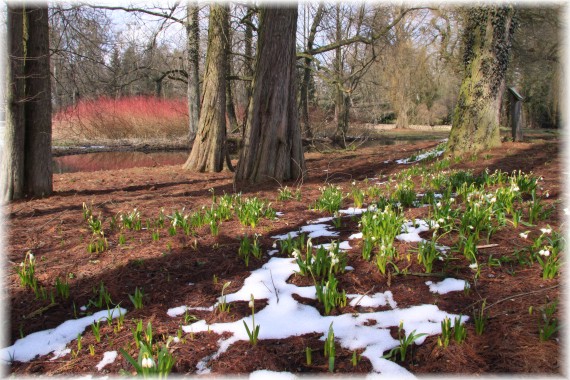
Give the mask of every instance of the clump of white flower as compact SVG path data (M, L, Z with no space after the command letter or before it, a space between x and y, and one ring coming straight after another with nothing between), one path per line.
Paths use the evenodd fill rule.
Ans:
M545 256L546 257L550 256L550 252L547 248L543 249L538 252L541 256Z

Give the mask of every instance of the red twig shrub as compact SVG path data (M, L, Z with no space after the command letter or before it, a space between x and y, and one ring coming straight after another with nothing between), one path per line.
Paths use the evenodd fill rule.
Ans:
M54 115L53 124L54 139L68 139L72 138L89 139L122 139L135 138L142 139L165 138L173 138L185 136L188 132L188 113L186 99L164 99L147 96L137 96L114 99L105 97L92 100L83 100L76 104L60 111Z

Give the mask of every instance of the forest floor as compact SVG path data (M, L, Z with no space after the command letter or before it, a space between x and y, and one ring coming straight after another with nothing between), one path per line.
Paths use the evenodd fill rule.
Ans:
M291 190L300 189L301 199L278 200L280 184L252 185L232 183L232 173L191 173L176 165L54 175L54 194L48 198L16 201L3 209L7 236L4 305L9 306L7 328L10 346L38 331L56 328L68 320L80 319L107 307L99 301L102 283L111 298L110 307L117 305L127 310L124 319L102 319L99 342L90 321L77 335L68 339L67 352L58 357L51 352L19 362L13 353L0 352L14 359L5 368L16 375L108 375L134 372L133 366L121 355L98 371L97 367L106 352L124 350L136 358L138 352L133 335L138 320L151 324L155 344L167 346L175 360L173 374L193 375L202 363L214 375L246 374L261 370L302 374L327 374L329 360L323 355L323 333L327 328L284 338L262 339L268 328L261 325L260 341L255 345L239 339L222 352L219 345L230 338L231 332L217 333L214 328L252 315L246 299L231 302L229 312L213 306L221 295L238 292L252 272L287 254L279 252L269 255L278 235L297 230L317 218L328 217L332 214L311 209L326 183L341 187L345 195L355 187L366 189L375 185L388 197L386 186L376 184L404 170L433 164L442 158L408 165L395 162L436 146L435 141L404 145L380 146L348 151L306 154L307 176L303 182L285 183ZM543 271L537 260L529 262L529 247L545 227L562 232L564 220L562 182L563 158L557 141L530 143L509 143L460 161L452 161L446 170L472 170L474 175L500 170L509 173L520 170L542 178L536 191L546 216L530 225L519 224L516 228L509 221L487 240L481 239L477 256L480 272L477 278L457 246L457 232L450 233L440 241L452 248L447 260L434 262L433 274L426 273L416 257L417 242L394 241L399 259L382 275L374 262L362 259L362 240L352 239L347 254L350 270L338 275L340 287L349 294L393 296L393 304L381 306L346 305L333 308L331 316L362 316L408 310L420 305L431 305L451 315L465 315L466 340L460 344L452 338L447 348L437 345L441 332L429 334L403 361L392 358L394 365L414 374L565 374L562 334L555 333L541 341L539 329L563 323L561 304L550 315L547 309L561 298L565 265L553 279L543 279ZM275 219L262 218L254 228L242 224L235 216L221 223L217 237L205 226L170 236L168 217L163 227L153 227L163 209L166 216L177 210L189 213L211 208L213 197L240 192L242 197L266 199L279 216ZM373 372L376 365L363 353L364 348L350 349L339 341L336 345L335 374L364 374ZM29 250L34 254L36 286L54 294L54 299L21 285L18 274ZM84 217L85 206L101 222L108 247L102 252L89 254L87 246L97 240ZM258 234L263 254L260 259L251 258L247 267L238 255L241 236ZM447 277L467 281L469 288L444 294L431 293L425 281L438 282ZM359 216L344 216L333 230L338 233L334 240L345 241L359 230ZM120 214L125 217L135 209L141 214L142 230L120 229ZM406 207L403 212L406 219L429 219L431 207ZM296 304L325 314L322 305L311 297L295 296ZM371 317L368 324L388 331L394 341L400 338L397 321L383 327ZM487 321L481 336L475 333L474 316L483 306ZM286 282L299 287L312 285L309 278L293 273ZM143 308L135 309L131 300L136 288L144 289ZM69 298L56 293L55 280L69 283ZM213 331L189 332L194 321L203 320ZM528 218L528 194L520 204L523 222ZM269 301L255 298L255 312L261 314ZM185 305L188 313L169 316L166 312ZM417 193L423 192L421 175L413 177ZM349 195L341 203L344 209L355 205ZM331 238L315 238L312 244L329 243ZM312 350L312 364L307 364L306 347ZM376 201L371 197L365 200L364 208ZM429 240L432 230L419 234ZM527 240L519 234L530 231Z

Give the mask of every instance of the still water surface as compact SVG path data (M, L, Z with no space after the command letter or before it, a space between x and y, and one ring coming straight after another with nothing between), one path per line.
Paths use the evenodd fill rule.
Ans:
M147 153L141 152L123 152L100 152L54 157L53 162L53 173L90 172L96 171L124 169L136 167L149 167L173 165L183 165L190 153L186 151L173 151L151 152ZM357 141L352 143L355 147L360 148L384 145L389 145L412 144L418 142L418 139L400 139L386 138L384 139L378 139L362 141ZM318 146L319 150L331 147L328 143L327 146ZM237 155L232 155L232 158L237 158Z

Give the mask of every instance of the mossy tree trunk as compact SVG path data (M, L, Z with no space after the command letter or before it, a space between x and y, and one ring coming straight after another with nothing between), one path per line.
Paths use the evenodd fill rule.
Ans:
M235 176L236 181L248 181L254 183L274 180L279 182L290 179L300 179L304 172L305 166L298 117L298 112L296 99L297 89L295 64L296 60L296 40L297 6L277 7L263 7L260 12L260 25L254 78L252 85L252 97L249 104L244 142Z
M450 156L456 156L468 153L474 153L500 145L499 117L505 73L507 69L515 25L513 21L514 9L513 5L480 7L470 9L464 34L465 54L464 52L465 75L462 83L458 100L452 119L452 128L447 146L446 154Z
M187 44L188 79L187 92L189 124L188 136L189 142L193 141L197 133L200 113L200 96L199 73L199 20L198 15L199 9L198 5L191 0L187 4L187 20L186 24Z
M226 153L226 80L227 51L229 22L229 7L224 4L212 3L210 10L208 38L208 44L203 87L203 97L197 134L189 157L184 165L185 169L201 172L218 172L222 170Z

